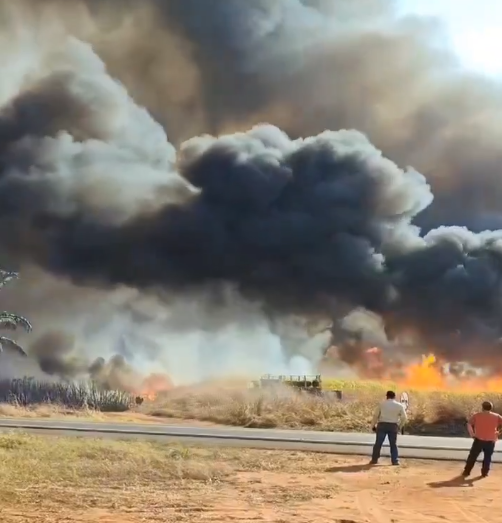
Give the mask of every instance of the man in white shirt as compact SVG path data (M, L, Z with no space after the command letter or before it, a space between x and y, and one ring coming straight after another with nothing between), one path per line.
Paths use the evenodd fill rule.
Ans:
M399 466L399 456L397 444L397 436L402 426L407 422L407 415L406 410L402 404L395 399L396 395L393 391L386 392L386 400L380 403L376 409L372 421L372 425L373 429L376 433L376 440L373 449L372 458L370 463L376 465L380 457L382 446L386 438L388 438L392 465Z

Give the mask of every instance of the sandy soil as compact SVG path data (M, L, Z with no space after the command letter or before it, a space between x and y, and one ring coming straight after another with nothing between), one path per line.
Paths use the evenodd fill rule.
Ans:
M166 522L207 523L291 523L427 523L493 523L502 522L502 500L500 495L502 471L496 470L492 476L482 480L476 477L469 481L453 480L461 465L455 464L409 461L398 469L385 464L369 469L361 459L332 456L310 458L300 454L271 453L253 454L260 451L242 451L248 453L241 466L249 469L249 459L280 460L267 468L276 470L236 470L231 479L206 483L182 481L161 490L158 485L132 492L125 484L121 490L105 487L99 490L75 491L65 489L44 497L41 487L38 507L6 506L2 507L2 522L7 523L141 523ZM299 473L291 472L291 458L300 460ZM288 471L281 471L280 461L288 460Z

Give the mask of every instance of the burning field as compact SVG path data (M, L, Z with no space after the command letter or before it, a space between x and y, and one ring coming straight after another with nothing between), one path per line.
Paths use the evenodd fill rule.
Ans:
M422 364L410 368L407 381L402 381L323 379L324 394L314 395L283 385L271 389L249 388L246 379L208 381L196 385L175 387L166 390L164 378L148 378L150 385L141 396L121 391L103 390L93 383L70 384L39 382L32 380L6 381L0 382L0 417L50 417L54 418L89 417L96 421L101 421L179 424L206 423L254 428L279 428L347 432L369 432L373 411L388 389L409 393L409 422L406 427L407 434L446 436L465 436L467 418L479 409L482 401L489 399L495 404L495 411L502 413L502 392L489 392L481 382L472 381L470 391L458 385L453 387L435 367L431 359L424 358ZM341 400L329 391L342 391Z
M205 423L341 431L368 431L373 409L388 387L410 395L408 434L465 435L465 419L487 398L502 412L502 82L466 69L450 45L445 25L431 17L404 15L392 0L0 0L0 268L21 274L20 281L0 289L0 309L27 317L34 329L12 336L26 354L0 339L0 416L130 416L129 420ZM230 521L248 518L260 521L392 520L396 522L488 518L486 498L469 492L433 493L453 468L429 466L365 471L350 459L324 470L326 458L270 454L194 451L138 442L97 442L5 435L0 438L0 498L3 521ZM247 382L264 374L322 374L325 388L342 390L342 397L305 394L285 387L268 390L247 388ZM482 484L488 498L499 494L499 486L489 478ZM12 328L11 315L1 314L0 328Z
M354 0L288 0L244 2L240 0L64 0L0 0L0 266L21 273L21 281L0 293L0 308L27 316L34 332L18 336L29 357L7 350L0 356L0 379L33 377L29 397L63 397L63 385L92 380L99 391L121 391L127 399L156 403L160 393L229 376L321 372L327 376L394 382L401 390L502 392L502 196L500 182L502 89L499 82L463 68L436 19L401 15L392 0ZM50 391L32 383L52 382Z
M433 354L424 355L412 362L405 364L401 361L395 361L378 348L374 347L366 350L364 356L358 358L356 366L358 376L375 381L391 383L401 388L423 391L445 391L469 393L502 393L502 377L495 373L485 373L465 363L450 363L445 360L440 360ZM335 372L334 368L339 360L335 358L331 362L328 357L324 362L324 370Z

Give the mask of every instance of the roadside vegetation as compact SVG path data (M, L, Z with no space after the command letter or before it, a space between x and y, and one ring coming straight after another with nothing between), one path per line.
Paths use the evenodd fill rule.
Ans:
M342 390L342 399L338 400L335 394L328 392L323 397L297 392L285 387L274 389L250 389L236 384L231 387L216 383L176 388L170 391L158 394L154 400L145 399L139 406L134 395L119 391L104 390L92 382L71 383L51 382L41 382L31 379L22 380L0 381L0 417L91 417L105 421L105 413L123 413L127 415L116 421L161 422L165 420L194 420L218 424L254 428L279 428L350 432L366 432L370 430L370 422L374 409L389 388L401 392L395 384L370 381L353 381L333 380L327 384L329 389ZM494 402L496 411L502 413L502 393L462 393L439 391L418 391L406 389L410 397L409 420L405 431L410 434L464 436L466 419L480 407L481 401L488 399Z
M145 409L151 416L201 420L220 424L259 428L279 428L350 432L366 432L370 430L370 420L378 402L382 400L386 391L390 388L399 392L399 388L392 384L369 381L347 381L337 380L332 382L330 388L342 390L343 396L341 401L330 395L323 397L281 389L271 391L247 389L231 391L208 387L195 388L163 395L153 404L146 404ZM465 436L465 424L468 417L479 408L482 401L488 399L494 402L496 411L502 413L502 394L464 393L407 390L410 398L409 421L405 431L410 434Z

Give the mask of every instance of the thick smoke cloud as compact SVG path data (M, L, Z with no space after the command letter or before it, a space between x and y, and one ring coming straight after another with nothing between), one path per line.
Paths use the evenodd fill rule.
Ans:
M501 234L498 230L500 191L497 182L499 160L501 91L496 82L465 72L443 42L437 21L398 17L393 2L323 1L158 0L138 9L128 2L101 2L23 2L16 11L16 27L30 26L28 14L44 8L57 17L36 35L19 30L3 65L6 80L0 92L0 240L3 259L18 266L33 265L61 280L72 279L71 292L93 303L131 288L171 306L183 297L204 296L211 305L189 323L209 321L213 332L230 323L235 316L214 312L228 306L228 291L243 296L254 310L241 315L256 319L256 309L271 315L340 318L354 308L363 307L382 316L388 336L420 353L426 345L450 361L466 360L494 367L501 349ZM56 330L32 348L44 372L66 375L107 365L101 360L73 358L75 343ZM124 304L138 299L125 297L110 305L109 318L128 318L127 324L140 325ZM156 303L154 333L167 330L161 303ZM137 344L155 359L162 350L143 341ZM123 14L109 27L108 8ZM139 66L139 58L155 57L153 67ZM86 24L75 24L71 16L77 8ZM495 230L476 234L458 225ZM138 351L122 347L118 352L125 357ZM138 44L151 29L151 44ZM180 66L180 75L162 72ZM200 135L186 141L188 130ZM128 43L121 53L116 43ZM425 225L425 237L416 225Z
M286 0L242 2L235 0L151 0L140 3L123 0L87 0L26 2L30 7L58 6L51 18L63 18L74 34L92 42L115 76L125 82L136 100L147 106L166 128L171 141L176 144L196 134L241 131L263 121L274 123L294 137L307 136L329 129L354 128L368 134L375 145L400 164L410 164L428 177L437 202L418 217L416 222L427 229L443 225L464 225L475 231L502 227L499 202L501 195L497 177L500 160L500 88L497 82L464 70L448 45L445 31L437 19L400 16L399 2L392 0L328 0ZM70 16L79 7L78 16Z
M497 178L500 161L500 87L498 83L463 70L448 44L445 32L437 20L399 16L399 3L391 0L320 1L288 0L266 2L210 1L160 0L169 21L194 45L194 57L203 73L206 107L213 125L211 132L220 131L229 122L255 122L257 117L271 121L295 136L315 134L326 129L355 128L369 135L372 141L399 163L411 164L430 179L437 202L417 219L420 225L430 228L440 225L465 225L478 231L488 228L500 228L500 189Z

